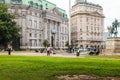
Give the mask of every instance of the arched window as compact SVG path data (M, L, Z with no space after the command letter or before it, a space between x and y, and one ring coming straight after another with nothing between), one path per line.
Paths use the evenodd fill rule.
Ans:
M43 10L43 6L41 5L39 5L39 9L42 10Z
M30 6L33 6L33 1L30 1L28 2Z
M22 4L22 0L11 0L11 4Z
M46 2L46 9L48 9L48 6Z
M34 7L37 8L38 8L38 3L34 3Z
M38 8L38 3L36 3L36 7Z

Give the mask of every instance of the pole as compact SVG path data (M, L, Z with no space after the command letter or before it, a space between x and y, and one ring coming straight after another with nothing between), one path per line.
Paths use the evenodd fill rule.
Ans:
M71 0L69 0L69 45L71 45Z
M69 0L69 52L71 53L72 48L71 43L71 0Z

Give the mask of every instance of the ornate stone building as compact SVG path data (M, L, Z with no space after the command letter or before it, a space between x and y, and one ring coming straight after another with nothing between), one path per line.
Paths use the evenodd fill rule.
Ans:
M100 5L91 3L89 2L86 1L88 0L76 0L74 5L72 6L71 19L72 20L71 23L72 21L71 26L72 30L71 33L72 43L73 47L81 48L96 47L102 47L103 45L103 41L104 25L104 20L103 9Z
M68 21L67 16L65 10L62 9L57 7L56 5L46 0L2 0L1 3L9 4L9 8L8 10L11 14L15 15L16 19L15 20L20 28L20 32L21 36L20 41L20 49L37 49L44 48L43 43L43 42L46 38L50 43L52 47L58 48L63 49L61 48L66 48L65 46L65 42L68 41Z

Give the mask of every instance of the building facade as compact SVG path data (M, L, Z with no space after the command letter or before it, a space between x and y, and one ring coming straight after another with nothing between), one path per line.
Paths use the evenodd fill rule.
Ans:
M71 15L71 33L72 43L73 47L78 48L82 48L97 47L102 47L103 45L103 41L104 25L104 20L103 9L100 5L91 3L89 2L86 1L88 0L76 0L74 5L72 6Z
M65 42L68 41L68 21L66 11L60 8L59 8L54 4L46 0L2 0L1 3L4 3L9 5L9 10L8 8L9 13L13 14L15 16L15 20L20 28L20 35L21 33L20 42L20 49L37 49L44 48L43 43L43 42L46 38L50 43L51 48L52 47L61 49L66 48L65 46Z

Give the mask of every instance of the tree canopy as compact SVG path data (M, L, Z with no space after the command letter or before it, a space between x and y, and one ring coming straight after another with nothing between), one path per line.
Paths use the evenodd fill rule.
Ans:
M8 8L7 5L3 4L0 4L0 45L5 46L10 42L18 38L19 38L20 34L19 36L19 28L17 26L15 20L14 22L15 17L8 12Z
M44 47L49 47L50 46L50 42L48 40L44 40L43 43Z
M69 47L67 46L69 46L69 42L67 40L65 43L65 46Z

